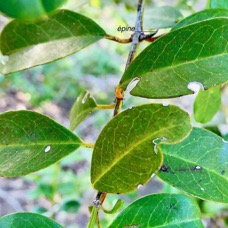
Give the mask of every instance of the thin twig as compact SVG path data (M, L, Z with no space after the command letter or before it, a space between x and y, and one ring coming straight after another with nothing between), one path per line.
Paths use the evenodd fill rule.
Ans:
M127 39L118 38L118 37L108 34L106 34L105 38L109 40L115 41L116 42L125 44L130 43L132 42L132 38L131 37Z

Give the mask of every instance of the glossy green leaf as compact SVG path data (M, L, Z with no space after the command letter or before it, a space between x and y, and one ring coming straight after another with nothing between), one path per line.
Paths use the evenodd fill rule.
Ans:
M46 116L30 111L12 111L0 115L0 176L12 177L24 175L37 171L51 165L79 148L82 143L78 137L65 128Z
M118 199L114 206L111 210L106 210L108 209L103 208L103 206L100 207L102 207L102 211L103 211L107 214L114 214L118 212L123 206L124 205L124 201L120 199Z
M219 109L221 105L221 90L220 86L216 86L218 87L213 87L205 91L201 90L198 93L194 103L194 116L196 121L202 123L206 123L210 121Z
M189 228L202 228L204 227L200 219L201 215L200 210L195 200L187 196L178 194L154 194L143 197L129 205L114 221L108 228L139 227L153 227L160 228L160 227L167 228L174 228L178 227Z
M146 8L144 14L144 27L147 31L147 29L152 29L169 28L175 25L177 22L182 16L182 15L178 9L170 6L162 6L164 7L160 7Z
M0 38L1 50L3 54L9 57L7 62L0 64L0 72L3 74L7 74L50 62L74 53L99 40L105 35L105 31L92 20L82 15L66 10L60 10L45 20L34 23L24 22L17 20L10 22L3 30Z
M164 156L164 162L162 168L157 174L160 178L175 187L197 197L208 200L225 203L228 203L228 196L227 192L228 186L228 168L227 164L228 160L228 142L225 141L220 137L208 131L202 129L194 128L190 135L185 140L178 144L172 145L162 145L161 149Z
M32 213L17 213L8 215L5 216L0 218L0 227L5 228L49 228L64 228L59 224L57 223L53 220L49 218L38 214Z
M0 11L2 12L7 16L23 20L32 20L36 19L40 17L46 16L47 12L50 12L54 10L67 1L65 0L21 0L17 1L13 0L2 1L4 0L0 1Z
M228 10L226 9L206 9L208 10L201 11L190 16L184 19L175 25L172 29L173 30L186 26L190 25L191 24L196 24L204 21L213 19L218 18L228 17Z
M94 188L102 192L115 193L124 193L136 190L138 185L142 185L150 180L152 173L156 172L160 167L162 160L162 153L157 149L157 145L162 139L166 143L170 143L177 142L187 136L191 129L191 126L188 114L182 110L175 106L164 106L160 104L147 104L129 109L121 113L112 119L105 127L99 136L96 142L92 158L91 177L92 184Z
M97 106L97 105L93 97L90 96L89 92L85 91L83 91L77 99L73 105L70 112L70 130L74 131L81 122L86 119L86 118Z
M134 79L138 78L139 82L130 93L135 96L151 98L163 98L176 97L193 93L188 87L189 83L196 82L202 84L205 89L228 81L228 63L227 65L228 57L227 52L228 48L227 44L228 40L228 17L222 17L204 21L177 29L160 38L149 46L136 58L125 72L120 82L120 85L124 91L128 84Z
M213 8L228 8L228 1L226 0L210 0L210 7Z

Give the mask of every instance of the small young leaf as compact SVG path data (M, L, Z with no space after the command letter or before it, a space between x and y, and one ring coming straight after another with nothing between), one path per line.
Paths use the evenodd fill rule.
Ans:
M144 184L150 180L152 173L156 172L160 167L162 160L162 154L156 147L159 139L166 139L165 143L170 143L177 142L187 136L191 129L191 126L188 114L182 110L175 106L164 106L160 104L147 104L129 109L121 113L112 119L105 127L99 136L96 142L92 158L91 176L91 180L94 188L101 192L116 193L124 193L136 190L138 185Z
M78 210L80 206L80 203L78 201L71 199L73 200L68 200L66 201L61 205L60 209L69 213L76 213Z
M218 87L213 87L205 91L201 90L199 92L195 100L194 105L194 116L196 121L202 123L206 123L210 121L219 109L221 105L221 90L220 86L216 86Z
M193 24L177 29L160 38L144 50L131 64L125 72L120 82L120 86L124 91L128 85L134 78L139 78L139 82L130 93L135 96L150 98L165 98L181 96L194 93L188 88L188 83L197 82L203 85L205 89L228 81L228 63L227 65L228 57L227 53L228 49L227 43L228 41L228 17L220 17Z
M34 172L49 166L76 150L81 144L81 140L71 132L48 117L32 111L15 111L11 112L7 112L0 115L0 176L13 177L24 175Z
M155 228L164 227L170 228L179 227L200 228L204 227L200 219L201 215L200 210L195 200L187 196L178 194L156 194L143 197L137 200L128 206L114 221L108 228L137 227L157 227Z
M206 9L208 10L201 11L194 14L184 19L174 26L172 29L173 30L186 26L190 25L191 24L199 23L203 21L209 20L217 18L228 17L228 10L224 9Z
M120 199L118 199L114 206L111 210L106 210L108 209L103 208L103 205L101 209L107 214L114 214L118 212L123 206L124 205L124 201Z
M67 0L22 0L18 1L12 0L8 0L6 1L0 1L0 11L4 13L7 16L23 20L34 20L40 17L46 16L47 12L50 12L54 10L64 3Z
M105 35L105 31L92 20L82 15L66 10L57 11L47 19L42 21L31 23L22 22L18 20L15 20L9 23L3 30L0 38L1 50L3 55L9 56L8 60L5 64L1 63L0 66L0 72L3 74L7 74L39 65L59 59L74 53L99 40Z
M147 9L146 7L144 14L144 28L147 29L152 29L169 28L175 25L178 19L179 19L183 16L182 15L178 9L170 6L164 6L162 7L154 7L150 9Z
M51 219L42 215L37 214L33 213L14 213L16 214L12 214L4 216L0 218L0 227L5 228L33 228L37 227L42 228L49 228L47 227L56 228L63 228L63 226L62 226Z
M227 8L228 10L228 1L226 0L210 0L210 7L213 8Z
M89 92L85 91L83 91L77 99L73 105L70 112L70 130L74 131L77 127L97 106L97 105L93 97L90 96Z
M228 169L227 165L228 151L228 142L226 142L220 137L206 130L194 128L190 135L183 141L178 144L172 145L163 145L160 147L164 156L164 162L162 168L157 174L160 178L175 187L197 197L208 200L225 203L228 203L228 197L227 193L228 185Z

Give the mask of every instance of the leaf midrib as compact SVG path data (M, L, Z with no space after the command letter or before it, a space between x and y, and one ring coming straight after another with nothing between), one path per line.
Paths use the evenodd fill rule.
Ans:
M142 140L140 140L136 143L129 147L129 149L124 153L122 153L121 157L117 157L120 159L115 159L111 165L110 164L107 170L106 168L106 171L101 173L92 184L93 184L94 187L96 183L105 175L118 163L133 150L138 146L144 142L150 139L151 137L151 141L153 136L163 131L165 130L163 129L168 129L170 130L177 127L182 125L172 125L172 126L164 128L158 131L153 132L153 134L146 137L142 137ZM190 130L186 136L184 137L183 138L187 137L188 134L190 133L191 129ZM176 141L172 142L173 143ZM179 140L181 140L180 138ZM151 143L152 145L152 142Z

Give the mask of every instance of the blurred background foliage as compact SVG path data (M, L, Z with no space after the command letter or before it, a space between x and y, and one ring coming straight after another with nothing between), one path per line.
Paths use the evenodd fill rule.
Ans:
M99 104L111 104L114 100L114 90L124 70L130 44L119 44L106 40L102 40L97 43L71 56L42 66L5 76L0 75L0 112L11 110L22 109L32 109L48 115L68 127L69 123L69 111L73 103L82 90L87 89ZM0 214L2 215L19 210L33 211L47 215L54 218L66 227L73 228L85 227L89 216L88 207L91 203L95 195L90 183L90 164L92 149L80 149L53 166L23 178L22 183L20 179L9 179L1 178L0 195ZM128 38L132 33L118 31L118 26L134 26L136 13L137 1L119 0L69 0L61 7L81 13L94 20L110 34L120 37ZM95 111L76 131L83 139L94 143L102 127L111 119L112 111ZM147 0L145 14L149 9L166 5L176 7L183 17L206 8L207 4L206 0ZM227 216L228 210L227 206L198 200L205 218L204 222L207 227L224 227L223 219ZM151 182L137 191L127 195L120 196L127 204L140 196L154 192L177 192L177 190L155 178ZM223 107L208 125L213 126L219 126L223 134L227 133L228 100L223 97ZM152 102L158 102L174 103L180 106L192 114L192 108L195 95L185 97ZM152 101L146 99L131 97L127 93L123 108ZM105 208L111 208L117 199L116 195L110 195L104 205ZM102 221L104 228L113 219L114 215L104 215ZM10 207L3 207L8 203L3 192L7 192L13 201ZM1 28L9 20L1 16L0 21ZM224 97L228 97L228 89L224 86ZM138 51L146 47L150 43L144 43ZM25 198L25 190L29 195Z

